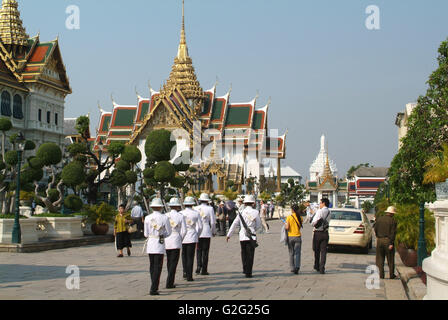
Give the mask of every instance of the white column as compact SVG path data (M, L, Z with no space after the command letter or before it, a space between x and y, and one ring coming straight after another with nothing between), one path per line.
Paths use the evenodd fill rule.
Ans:
M423 261L423 269L427 276L427 293L423 300L448 300L448 200L438 201L428 206L428 209L434 212L436 228L436 237L435 241L436 247L431 256Z
M337 191L334 191L333 194L333 208L338 208L338 202Z

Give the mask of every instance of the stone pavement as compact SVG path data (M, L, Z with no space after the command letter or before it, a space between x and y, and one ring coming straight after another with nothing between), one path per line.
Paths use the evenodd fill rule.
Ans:
M323 276L313 270L312 230L310 225L306 225L303 233L302 258L302 267L299 275L290 274L287 248L279 242L281 223L277 221L268 221L271 228L271 234L259 234L260 247L256 249L254 272L254 278L246 279L242 271L239 240L235 234L227 245L224 237L213 238L210 253L209 276L195 276L195 282L187 282L182 279L181 261L179 265L176 280L177 289L165 290L166 272L166 258L161 279L160 296L156 297L149 296L149 258L141 255L143 241L134 242L133 256L117 259L113 244L107 244L34 253L21 254L17 253L0 253L0 299L53 300L59 299L140 300L144 299L183 300L320 300L407 300L406 296L400 280L381 280L379 289L366 289L366 280L371 275L366 273L366 268L375 263L374 249L366 256L354 250L342 249L329 253L327 259L327 273ZM66 286L67 275L66 268L70 265L78 266L80 271L80 290L68 290Z

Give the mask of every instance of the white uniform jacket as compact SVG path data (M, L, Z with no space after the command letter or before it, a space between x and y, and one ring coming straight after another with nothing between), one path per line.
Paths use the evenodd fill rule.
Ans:
M162 236L166 238L170 236L172 232L171 226L168 217L164 215L157 211L154 211L153 213L145 218L144 229L144 237L148 238L147 247L147 254L166 254L165 244L159 244L159 237Z
M205 204L201 204L201 205L194 208L199 214L200 215L203 227L202 231L199 237L200 238L209 238L213 237L216 233L216 218L215 213L213 207L210 206Z
M259 212L251 207L246 207L241 214L244 220L251 231L255 235L257 230L261 228L262 224L260 219ZM240 225L240 231L239 235L240 241L247 241L251 240L246 236L246 231L243 225L240 220L240 216L238 214L232 225L229 230L227 237L231 237L235 229ZM254 236L252 240L256 240L256 236Z
M182 247L182 242L187 232L187 229L185 219L183 215L175 210L170 210L172 211L165 215L168 217L172 229L172 233L165 241L166 250L181 249Z
M199 213L194 210L190 208L187 208L181 212L183 215L185 219L187 230L187 232L184 238L182 243L185 244L197 243L199 238L199 234L201 234L203 228L201 219Z

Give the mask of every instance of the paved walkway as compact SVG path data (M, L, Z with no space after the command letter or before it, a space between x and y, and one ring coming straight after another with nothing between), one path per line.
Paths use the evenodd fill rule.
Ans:
M304 231L302 253L302 267L299 275L290 274L287 248L279 242L281 225L279 221L270 221L271 233L259 235L259 245L255 257L254 278L246 279L242 273L239 241L235 234L227 245L224 237L213 238L210 253L209 276L195 276L196 282L183 281L180 261L176 281L177 289L165 290L166 270L166 259L160 285L161 296L155 297L149 296L149 260L147 256L141 256L143 241L134 242L133 256L118 259L112 243L108 244L27 254L0 253L0 299L106 299L124 299L129 300L152 299L175 300L179 299L196 300L302 300L332 299L339 300L367 300L406 299L400 280L381 280L379 289L366 289L366 281L369 276L366 272L366 268L375 262L374 248L367 256L353 250L340 250L327 254L327 274L321 275L313 270L313 253L311 249L312 226L306 225ZM66 268L70 265L78 266L80 271L80 290L68 290L66 286L67 275Z

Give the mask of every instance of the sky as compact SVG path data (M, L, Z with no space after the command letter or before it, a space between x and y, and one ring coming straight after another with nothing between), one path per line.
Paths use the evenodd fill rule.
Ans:
M271 96L272 102L268 115L270 129L278 129L281 135L288 129L287 146L287 158L281 163L291 166L305 178L309 177L309 168L319 152L321 135L326 134L330 158L335 162L341 178L353 164L368 163L378 167L389 166L398 149L398 130L394 123L397 113L403 111L407 103L413 102L426 93L428 76L437 68L437 51L442 41L448 38L447 0L185 0L185 11L187 42L197 75L203 89L210 89L218 78L217 95L225 95L232 84L231 102L249 102L259 93L257 108L264 107ZM111 93L118 104L136 105L136 89L141 96L149 97L148 80L156 91L168 79L179 42L181 21L181 0L94 0L18 0L21 17L29 35L33 36L39 32L41 41L49 41L59 37L62 54L73 91L66 99L65 118L73 118L90 113L93 131L98 125L98 101L104 110L112 110ZM80 13L80 28L71 30L66 27L66 8L76 4ZM366 8L374 4L379 10L379 30L369 30L365 24L373 12L366 13Z

